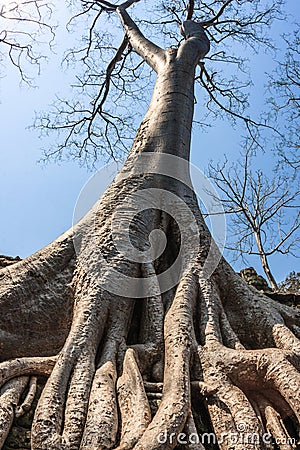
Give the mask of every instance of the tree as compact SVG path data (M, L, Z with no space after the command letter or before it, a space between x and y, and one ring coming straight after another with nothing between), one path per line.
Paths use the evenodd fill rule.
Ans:
M72 48L65 54L65 63L74 64L80 60L83 65L76 76L74 98L58 98L48 112L37 115L34 125L43 135L49 133L58 136L57 146L44 149L46 159L60 160L69 156L91 165L99 156L113 158L126 154L141 118L139 111L144 110L149 101L149 83L153 82L153 70L142 60L138 59L136 54L117 31L118 25L113 19L113 10L106 9L106 15L100 10L97 2L82 2L82 10L69 20L68 28L75 29L78 35L79 26L90 29L87 37L85 33L76 48ZM202 96L197 96L199 102L203 103L203 122L207 125L205 110L210 123L217 117L223 116L231 118L232 122L242 121L250 137L254 139L259 129L274 130L263 121L255 120L245 113L248 103L248 93L251 82L241 45L247 45L255 51L262 46L268 51L274 50L274 44L264 31L274 20L283 18L280 8L283 1L274 2L265 7L253 0L250 8L246 5L241 9L238 1L214 1L211 6L209 2L202 2L194 8L194 18L204 24L211 42L211 51L199 65L200 70L195 79L195 86L201 88ZM180 42L178 30L187 13L188 5L183 5L175 8L173 4L157 4L147 10L147 18L137 16L136 23L147 27L147 33L163 46L171 44L176 47ZM99 58L103 61L103 65L99 70ZM107 26L107 19L112 23L112 27ZM120 45L115 45L117 35ZM220 18L211 19L220 13ZM85 21L82 25L81 18L85 16ZM111 32L111 28L115 30L115 37ZM131 105L129 114L127 104ZM226 77L223 70L226 66Z
M22 392L28 393L24 401L28 408L37 374L49 377L36 409L32 429L32 449L88 449L99 448L172 449L184 439L186 448L203 448L202 444L188 438L200 432L208 413L221 449L263 448L262 436L268 430L276 440L296 436L299 416L299 314L295 309L272 301L246 284L225 261L214 243L202 217L189 177L189 153L194 103L194 83L196 66L209 50L209 36L221 31L230 37L240 28L242 38L254 38L252 27L269 21L274 11L271 7L257 14L262 2L251 1L251 8L234 1L192 4L170 11L175 17L188 13L180 28L184 38L178 46L165 50L146 38L128 14L130 0L117 8L106 1L84 2L86 6L120 16L125 32L125 40L156 73L157 77L150 106L139 128L125 165L104 195L79 223L45 248L28 258L1 270L0 298L1 390L2 444L11 423L15 404L22 403ZM160 400L158 410L150 410L149 401L152 397ZM193 19L204 10L210 18L199 23ZM261 440L253 445L246 440L249 434ZM122 45L116 56L117 61L125 49ZM17 409L18 415L24 408L24 404ZM239 444L230 442L238 436ZM32 380L26 391L29 376Z
M215 165L211 163L209 169L209 175L221 192L221 200L224 210L231 218L229 226L230 234L227 248L235 253L237 258L249 255L255 255L259 256L263 270L272 288L276 290L278 286L269 264L269 257L277 253L284 255L289 254L296 256L299 245L299 221L300 217L298 201L300 192L294 179L289 172L282 171L280 177L277 169L270 177L260 169L253 170L253 156L249 148L240 161L233 163L228 167L228 161Z

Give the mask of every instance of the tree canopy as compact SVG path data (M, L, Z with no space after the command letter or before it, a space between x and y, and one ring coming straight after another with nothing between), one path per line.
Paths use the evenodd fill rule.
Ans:
M77 64L77 69L74 99L57 99L51 112L38 116L35 125L43 131L57 131L60 135L59 144L55 150L48 150L46 155L60 157L63 152L74 157L95 159L104 152L113 157L125 151L141 116L140 103L149 99L149 84L151 72L123 38L120 26L111 3L95 1L69 2L70 18L67 26L77 34L77 46L65 54L66 64ZM248 109L248 97L252 79L247 72L247 62L244 56L247 47L256 52L275 50L276 44L266 31L274 21L284 19L283 2L216 0L208 2L203 1L187 3L133 2L132 11L136 23L142 27L147 37L164 46L178 45L180 38L178 31L182 21L191 16L205 28L211 41L211 51L199 66L195 81L203 88L197 96L197 101L207 108L202 108L200 122L204 123L208 111L211 121L221 114L243 122L254 140L257 133L256 128L263 124L269 126L258 117L250 117ZM12 3L8 2L2 8L2 54L7 51L11 60L19 69L22 77L26 77L23 59L37 65L43 56L34 44L41 33L53 46L52 38L55 32L55 23L51 23L51 12L55 11L56 5L38 0ZM133 110L127 114L129 104ZM28 32L28 27L32 27L32 31Z

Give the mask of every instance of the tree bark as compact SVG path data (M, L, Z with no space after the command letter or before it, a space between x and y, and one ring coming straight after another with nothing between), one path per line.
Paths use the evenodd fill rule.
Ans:
M201 27L191 21L184 22L182 29L185 39L178 49L163 50L146 40L124 10L119 10L131 46L157 71L157 79L149 108L139 129L125 165L103 196L86 216L71 230L35 255L0 271L0 329L1 347L0 379L2 387L0 405L7 410L8 399L12 399L12 407L4 420L3 431L10 428L15 403L22 402L22 388L31 397L32 390L23 386L29 375L48 377L36 409L32 426L32 450L123 449L174 449L184 441L186 448L208 448L204 432L214 433L222 450L264 448L263 436L268 430L275 439L297 436L300 412L299 337L299 311L277 303L247 285L224 260L213 241L200 212L189 178L188 165L194 102L194 79L196 65L209 49L209 43ZM253 444L246 441L246 434L258 436L259 442ZM162 232L166 239L165 249L159 248ZM180 248L186 245L184 254L180 256ZM167 273L170 266L177 269ZM232 435L239 439L232 443Z

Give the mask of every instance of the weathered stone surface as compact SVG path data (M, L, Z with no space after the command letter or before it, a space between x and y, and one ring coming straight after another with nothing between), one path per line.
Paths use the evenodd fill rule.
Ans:
M262 276L257 274L257 273L253 267L249 267L241 270L239 274L248 284L254 287L260 291L263 291L265 295L266 295L274 300L286 305L291 306L296 306L300 307L300 294L293 292L285 292L275 291L270 288L266 280Z
M0 269L16 263L17 262L21 261L21 258L19 256L13 257L4 255L0 255Z
M252 267L242 269L239 273L242 278L250 285L254 287L259 290L266 292L271 290L267 282L263 276L257 274L256 270Z

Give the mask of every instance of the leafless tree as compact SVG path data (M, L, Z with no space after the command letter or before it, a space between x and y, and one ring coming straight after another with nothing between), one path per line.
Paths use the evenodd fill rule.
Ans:
M263 448L262 437L269 431L276 441L296 437L300 416L299 332L300 320L298 311L269 299L246 284L233 270L219 252L202 217L189 177L190 144L194 106L195 77L209 96L209 105L224 105L214 99L218 97L230 103L239 101L226 90L222 92L202 62L212 46L210 59L227 58L224 45L237 39L255 45L263 45L265 37L264 29L278 13L279 2L220 0L179 3L167 2L152 11L136 10L136 15L142 15L146 29L165 30L165 39L174 44L167 50L145 37L127 11L134 2L130 0L117 7L106 0L82 2L81 13L93 18L86 49L101 54L101 30L95 28L102 16L110 19L110 31L119 19L124 32L119 45L105 70L92 68L98 91L88 108L79 108L79 117L68 123L68 136L80 135L82 126L87 128L89 139L105 139L108 127L119 133L118 118L109 108L107 100L113 86L121 99L128 89L121 88L123 68L128 67L134 52L154 71L156 80L150 105L138 130L124 167L99 201L75 227L35 254L0 271L0 380L3 387L0 394L1 415L0 444L4 442L15 414L20 415L30 407L39 375L48 378L35 411L31 434L31 448L40 450L77 449L173 449L183 442L187 449L203 449L206 444L189 439L201 434L204 422L213 429L222 450ZM104 132L92 131L99 117L105 123Z
M262 170L257 168L260 159L251 156L249 149L242 158L237 162L230 164L226 161L215 165L211 163L209 167L209 175L220 191L222 205L226 214L230 215L228 226L229 234L227 249L233 251L237 259L250 255L259 255L262 267L272 288L276 290L278 286L269 264L269 257L277 253L284 255L289 254L297 257L300 243L299 229L300 223L299 200L300 190L295 179L291 177L289 172L278 175L277 170L269 177Z

